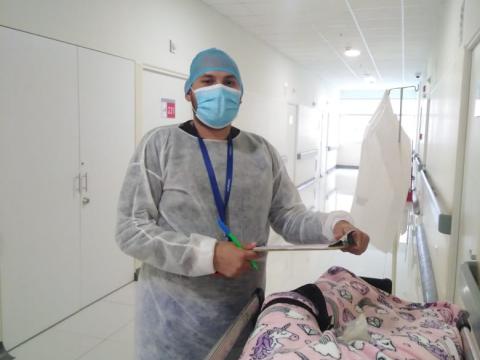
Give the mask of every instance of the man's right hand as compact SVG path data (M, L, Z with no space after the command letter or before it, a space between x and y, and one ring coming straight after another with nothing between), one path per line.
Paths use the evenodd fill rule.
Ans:
M226 277L231 278L237 277L251 268L250 265L249 260L256 260L259 256L257 253L251 250L256 246L256 243L251 243L247 245L242 249L237 248L234 244L228 241L218 241L215 248L213 263L216 272Z

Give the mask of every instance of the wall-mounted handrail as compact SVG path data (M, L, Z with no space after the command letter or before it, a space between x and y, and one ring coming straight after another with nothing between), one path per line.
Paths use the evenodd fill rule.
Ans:
M309 187L313 185L316 181L317 179L314 177L304 182L297 186L297 190L300 191L304 190L304 189Z
M419 261L419 266L422 288L423 298L425 302L434 302L438 300L438 296L435 279L431 259L423 225L416 225L415 231L415 235L417 248L417 252Z
M302 160L308 158L313 157L318 155L319 149L313 149L309 150L297 153L297 158L298 160Z
M440 233L447 234L451 234L452 220L452 215L447 212L442 205L438 197L437 193L431 184L427 171L418 154L415 153L413 156L414 161L417 167L418 174L421 179L428 194L434 215L436 218L437 224L437 228Z

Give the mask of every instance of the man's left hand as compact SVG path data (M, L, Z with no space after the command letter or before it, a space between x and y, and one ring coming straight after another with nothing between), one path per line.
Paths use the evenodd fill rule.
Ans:
M333 229L333 233L336 240L338 240L347 233L351 231L353 232L353 238L355 243L346 247L341 251L348 252L353 254L358 255L362 254L367 248L369 243L369 236L348 222L343 220L336 223Z

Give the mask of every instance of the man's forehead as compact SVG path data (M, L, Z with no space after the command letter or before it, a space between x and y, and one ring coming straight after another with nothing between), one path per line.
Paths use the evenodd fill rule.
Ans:
M230 78L234 78L236 77L232 74L226 72L220 71L210 71L206 73L202 75L201 74L201 78L205 78L205 77L209 78L216 77Z

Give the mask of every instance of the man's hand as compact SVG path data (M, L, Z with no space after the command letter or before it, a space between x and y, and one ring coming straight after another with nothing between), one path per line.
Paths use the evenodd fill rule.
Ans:
M369 243L369 236L365 233L358 229L348 222L342 220L335 224L333 231L334 236L336 240L339 240L342 236L351 231L353 231L353 237L355 244L349 246L341 251L349 252L353 254L358 255L362 254L367 248Z
M249 270L250 266L249 260L256 260L259 256L257 253L251 250L256 246L256 243L251 243L245 246L244 249L240 249L230 242L226 241L218 241L215 247L214 260L213 258L214 269L220 274L226 276L224 277L232 278L236 277Z

